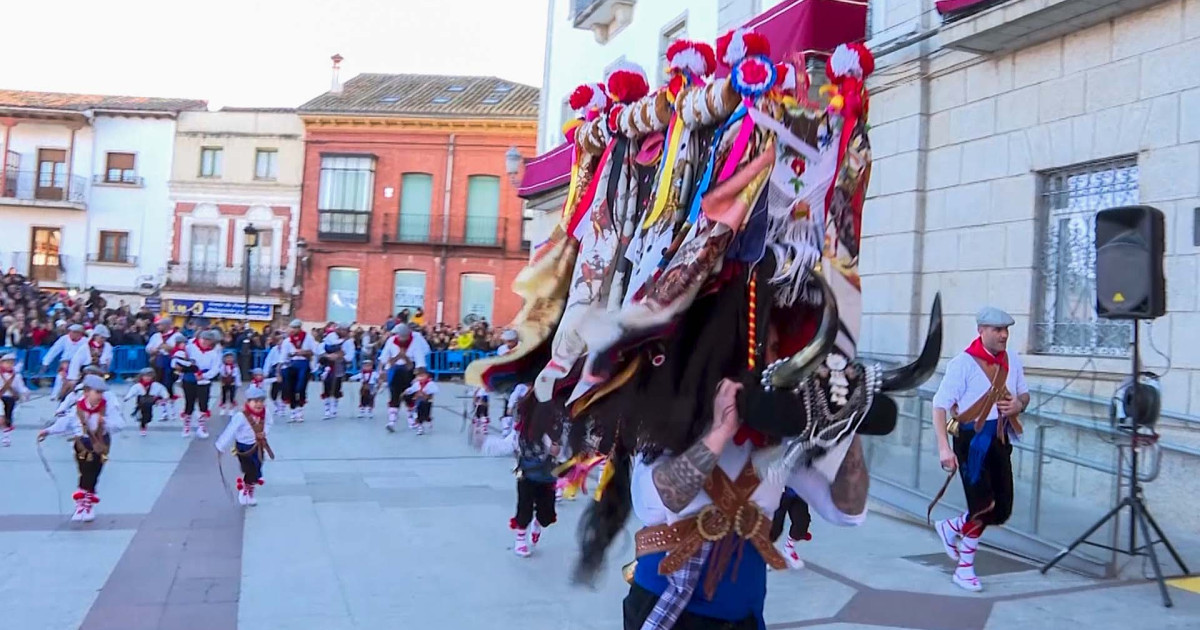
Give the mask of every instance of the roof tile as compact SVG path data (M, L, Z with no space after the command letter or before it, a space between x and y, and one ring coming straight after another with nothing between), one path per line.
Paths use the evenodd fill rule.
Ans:
M346 82L341 93L328 92L311 100L299 108L299 113L354 113L406 115L428 117L438 116L537 119L539 89L503 80L495 77L400 74L359 74Z
M0 107L11 108L32 108L71 111L84 111L92 109L105 109L147 111L181 111L202 110L207 108L207 101L190 99L100 95L10 90L0 90Z

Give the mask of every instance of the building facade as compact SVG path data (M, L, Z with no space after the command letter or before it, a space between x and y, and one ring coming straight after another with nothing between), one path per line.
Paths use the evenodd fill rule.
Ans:
M80 290L94 287L106 294L137 303L163 283L167 271L165 242L171 227L168 189L177 116L183 112L204 109L204 101L12 91L0 91L0 140L3 144L0 189L0 213L8 237L0 250L0 264L37 280L43 287Z
M218 319L246 319L261 322L289 316L297 263L296 251L304 157L303 124L294 110L225 108L219 111L186 112L180 116L174 144L174 166L170 182L171 206L169 237L163 249L170 261L162 295L164 312L178 316L197 315ZM247 228L254 232L254 247L247 247Z
M300 236L305 243L297 313L304 321L379 324L402 309L424 308L429 322L456 323L478 319L503 323L514 317L521 305L510 284L528 259L528 244L523 235L522 204L506 163L509 153L535 154L538 90L491 77L364 74L355 77L307 103L298 110L305 124L306 151Z
M1152 370L1172 369L1163 376L1163 409L1200 414L1200 361L1191 357L1188 340L1199 334L1197 210L1200 205L1200 73L1194 60L1200 48L1200 1L1127 1L1111 3L1102 11L1080 0L990 2L910 0L872 0L873 47L882 52L871 87L872 148L876 160L863 225L863 351L896 357L915 353L923 323L921 309L940 290L946 313L945 356L961 351L975 335L974 311L987 302L1005 308L1017 319L1009 346L1024 354L1030 378L1052 388L1066 386L1104 398L1128 372L1132 324L1097 318L1094 235L1096 211L1115 206L1146 203L1165 212L1168 315L1142 326L1142 358Z

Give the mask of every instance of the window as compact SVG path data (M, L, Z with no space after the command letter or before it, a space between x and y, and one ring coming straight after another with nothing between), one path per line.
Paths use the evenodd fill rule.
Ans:
M216 270L221 264L221 231L219 227L214 225L192 225L191 234L189 266L193 269L201 269Z
M486 274L462 274L461 279L461 288L460 292L462 321L469 324L481 320L492 321L495 286L494 276Z
M318 230L320 238L365 241L369 240L368 227L372 204L375 159L370 156L322 156L318 200L319 224Z
M445 104L450 102L452 98L445 96L437 96L432 99L432 104Z
M129 153L120 153L108 152L106 159L106 169L104 181L108 183L125 183L127 184L136 183L135 154Z
M278 151L275 149L258 149L256 152L255 169L255 179L262 180L276 180L278 177Z
M451 85L447 87L447 91L452 92L465 92L465 86L459 85Z
M1113 207L1138 203L1139 174L1136 158L1122 158L1043 173L1041 202L1044 221L1041 238L1040 297L1035 327L1036 350L1043 353L1077 355L1126 356L1132 336L1132 328L1127 321L1098 320L1096 312L1095 240L1095 218L1098 211Z
M344 324L349 324L355 322L357 317L359 270L354 268L335 268L329 268L329 278L327 304L326 320Z
M419 308L424 308L425 286L426 273L419 271L396 271L394 278L394 296L392 313L397 313L406 308L412 311Z
M431 217L432 199L432 175L424 173L404 173L401 179L401 189L400 212L397 235L399 242L428 242Z
M128 261L128 232L106 231L101 231L99 237L99 249L97 260L101 262L123 263Z
M474 175L468 178L467 212L464 243L471 245L494 246L498 243L499 209L499 195L500 185L498 176Z
M660 33L659 57L658 66L658 81L660 85L664 84L667 79L667 61L666 54L669 47L676 40L687 37L687 15L685 11L685 14L665 27Z
M222 173L223 150L220 148L206 147L201 149L201 160L200 177L206 177L217 178L221 177Z

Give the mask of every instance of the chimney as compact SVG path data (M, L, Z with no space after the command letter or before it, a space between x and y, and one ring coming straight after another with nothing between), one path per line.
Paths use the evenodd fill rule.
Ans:
M339 54L335 54L331 57L332 63L331 93L340 94L343 90L343 86L340 80L340 64L343 60L343 57Z

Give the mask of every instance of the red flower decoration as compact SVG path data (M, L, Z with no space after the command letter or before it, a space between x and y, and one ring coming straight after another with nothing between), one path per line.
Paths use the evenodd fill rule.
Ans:
M796 157L792 160L790 165L794 173L798 176L802 175L805 171L806 166L806 162L800 157Z
M749 85L760 85L766 81L769 77L769 71L765 68L763 64L755 62L749 62L742 65L742 76L745 83Z
M579 110L587 106L591 101L595 92L589 84L584 84L577 87L569 97L569 106L574 110Z
M649 90L648 82L643 74L629 70L616 70L609 76L607 84L609 94L617 101L624 103L631 103L645 96Z

